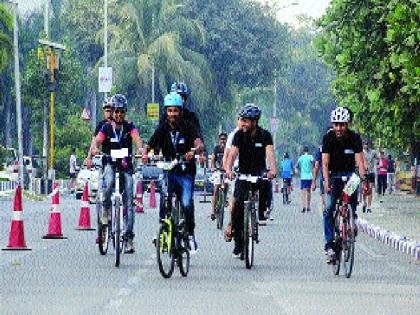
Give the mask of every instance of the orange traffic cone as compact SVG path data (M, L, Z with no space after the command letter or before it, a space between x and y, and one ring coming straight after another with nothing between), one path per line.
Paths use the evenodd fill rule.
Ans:
M58 183L54 182L54 189L52 195L52 205L50 215L49 225L48 232L44 237L43 235L43 239L65 239L68 237L64 237L62 233L61 222L61 214L59 208L59 188Z
M140 179L137 183L136 192L136 199L135 204L136 202L135 212L138 213L144 213L143 200L143 195L142 182Z
M26 246L24 235L23 209L22 208L22 198L21 185L17 185L14 201L14 207L12 216L11 231L10 229L9 243L6 248L3 248L3 250L32 250Z
M90 216L89 198L88 193L88 182L86 181L84 188L83 196L82 196L80 213L79 220L79 226L76 228L79 230L95 230L95 229L91 227Z
M150 200L150 208L156 208L156 188L154 180L151 181L151 187L150 198L149 202Z
M278 179L276 179L275 186L275 193L279 193L279 186Z

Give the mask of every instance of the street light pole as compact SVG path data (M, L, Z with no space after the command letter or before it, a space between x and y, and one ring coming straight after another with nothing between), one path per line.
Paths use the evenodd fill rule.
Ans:
M19 183L23 186L23 152L22 117L21 92L20 77L19 52L19 46L18 39L19 29L18 20L17 16L18 4L17 0L13 0L15 1L10 1L13 5L14 32L14 58L15 63L14 67L15 77L16 103L17 126L18 130L18 150L19 172Z
M107 50L108 42L108 7L107 0L104 0L104 65L106 69L108 66L108 48ZM105 99L107 96L107 92L105 92L104 95ZM96 115L96 110L95 113Z
M276 143L277 127L278 123L277 122L277 109L276 111L277 105L277 78L275 78L274 83L273 91L274 93L273 112L273 118L274 122L276 125L276 127L273 133L273 138L274 154L276 154L276 149L277 141Z

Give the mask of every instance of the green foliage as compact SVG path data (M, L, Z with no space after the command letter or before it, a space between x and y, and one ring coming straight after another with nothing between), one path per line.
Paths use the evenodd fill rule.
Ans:
M348 105L356 112L356 121L360 130L368 136L376 139L380 138L383 145L400 149L404 149L418 141L420 134L420 113L418 105L420 101L420 48L419 44L420 14L418 0L371 0L360 2L340 0L334 0L331 4L327 12L318 23L325 32L318 42L319 52L326 62L333 65L337 78L334 84L335 93L339 97L341 105Z
M12 54L13 44L12 35L13 23L13 19L11 14L6 8L4 4L0 4L0 73L2 72L8 63Z
M85 157L92 139L92 132L90 124L82 120L79 113L77 114L72 114L65 116L66 123L56 128L56 135L55 139L56 143L55 158L55 168L58 174L61 178L64 176L68 176L69 170L69 160L72 148L76 148L76 155L78 159L78 165L81 165Z

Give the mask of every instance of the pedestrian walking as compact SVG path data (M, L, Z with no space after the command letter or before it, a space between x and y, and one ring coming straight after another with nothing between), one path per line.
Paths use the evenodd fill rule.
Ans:
M75 190L75 185L77 168L77 159L75 153L75 148L73 148L71 149L70 162L69 172L70 174L70 188L72 194Z
M391 155L388 155L388 162L387 175L388 189L390 195L395 189L395 176L396 162L393 160Z
M378 194L384 196L385 193L387 188L387 178L388 162L383 151L380 151L380 155L379 159L377 163L378 177Z
M312 171L313 167L314 157L308 153L308 146L304 146L303 153L299 158L297 163L297 167L300 171L301 189L302 213L310 211L311 191L312 181Z
M369 147L369 143L365 141L363 148L364 162L367 176L369 183L367 190L362 190L363 202L363 212L371 212L372 201L373 197L372 191L375 186L375 178L376 156L376 152Z

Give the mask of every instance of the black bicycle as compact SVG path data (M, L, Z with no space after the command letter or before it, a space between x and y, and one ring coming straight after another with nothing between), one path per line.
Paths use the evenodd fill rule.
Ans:
M248 187L247 198L244 202L244 210L243 241L244 239L243 249L242 253L243 253L246 268L250 269L254 266L255 252L255 244L259 244L258 229L258 211L259 191L254 186L261 180L270 180L265 176L254 176L246 174L238 174L238 181L245 181L248 183Z
M170 278L173 273L176 262L178 266L181 274L185 278L188 274L190 266L190 251L187 227L186 224L184 211L181 205L178 187L174 187L175 198L167 193L165 197L165 217L161 222L159 227L156 244L157 259L160 273L165 278ZM162 168L166 174L178 165L185 168L185 161L179 160L175 160L171 162L158 162L157 167ZM166 176L166 187L168 187L168 176Z
M345 271L345 275L348 279L351 276L354 264L355 236L355 223L354 212L351 205L350 199L357 188L358 184L353 186L353 189L346 189L349 187L348 182L349 178L345 176L341 178L342 184L345 188L337 200L334 213L334 242L335 260L333 263L333 271L335 275L339 275L341 263L343 264ZM358 179L359 183L360 179Z
M226 204L227 187L225 181L225 173L222 169L217 169L217 173L219 186L217 191L216 194L216 203L215 207L216 221L217 229L221 230L223 229L224 215L224 211Z

